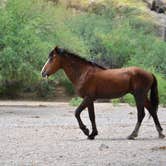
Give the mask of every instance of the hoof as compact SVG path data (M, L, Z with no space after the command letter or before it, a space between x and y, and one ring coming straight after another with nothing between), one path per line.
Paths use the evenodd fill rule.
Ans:
M161 139L165 138L165 135L163 134L159 134L159 138Z
M137 136L131 135L130 135L126 138L130 140L135 140L135 137Z
M99 134L98 133L97 131L92 131L92 132L88 137L88 139L92 140L96 138L94 137Z
M89 135L88 138L90 140L94 140L95 138L95 136Z
M127 137L127 139L132 140L133 140L139 135L137 133L133 132L132 134Z
M131 136L128 136L127 139L131 140L135 140L135 137Z
M89 129L85 128L86 129L83 129L84 134L88 136L89 136Z

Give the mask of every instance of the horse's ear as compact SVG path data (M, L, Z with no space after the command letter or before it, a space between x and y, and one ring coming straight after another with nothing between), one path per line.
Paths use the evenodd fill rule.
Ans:
M54 50L57 54L62 55L64 51L63 49L58 47L57 45Z
M59 47L57 46L55 46L54 51L57 51Z

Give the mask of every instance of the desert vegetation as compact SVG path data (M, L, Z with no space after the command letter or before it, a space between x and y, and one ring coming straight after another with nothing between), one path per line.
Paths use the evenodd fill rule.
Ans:
M74 91L71 84L67 79L61 70L47 81L42 81L40 74L41 69L47 58L49 51L56 45L66 48L90 60L110 68L124 67L129 66L139 66L156 74L158 79L160 98L162 104L166 104L165 100L166 96L166 43L158 36L153 20L148 14L147 8L143 1L131 0L111 1L107 0L92 2L85 0L78 1L74 0L67 1L59 0L27 0L7 0L0 4L0 97L15 98L21 94L32 92L36 97L46 98L56 92L56 86L60 84L64 86L67 93L73 95ZM132 102L131 96L127 96L123 100Z

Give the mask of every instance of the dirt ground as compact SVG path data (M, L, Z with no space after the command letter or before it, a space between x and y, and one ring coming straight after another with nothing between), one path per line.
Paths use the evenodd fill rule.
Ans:
M158 135L154 126L152 119L148 119L148 114L147 112L140 131L139 137L135 140L128 140L126 139L133 129L136 122L136 108L128 106L127 104L122 104L115 106L109 103L95 103L97 125L99 133L95 140L87 140L86 136L79 130L74 114L75 107L71 107L66 103L30 102L0 102L0 166L131 166L139 165L150 166L166 166L166 139L158 139ZM166 108L159 108L159 119L166 134ZM90 128L90 124L87 111L82 112L83 121L87 124L88 128Z

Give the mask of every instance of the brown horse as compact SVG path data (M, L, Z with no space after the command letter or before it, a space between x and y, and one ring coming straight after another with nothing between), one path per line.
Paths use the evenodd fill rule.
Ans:
M73 84L75 88L78 95L83 98L83 102L80 105L75 112L75 117L77 118L80 128L89 139L94 139L98 132L96 127L94 107L94 101L98 98L117 98L122 96L128 93L130 93L134 96L137 108L138 116L137 122L134 130L128 138L129 139L133 139L138 136L138 132L142 121L145 115L144 107L148 110L154 121L159 134L159 138L163 138L165 137L161 130L163 130L158 119L157 110L159 102L157 85L157 81L155 77L152 73L147 72L137 67L131 67L119 69L107 69L105 68L78 56L72 53L67 50L61 48L55 47L50 53L47 61L42 70L42 76L47 77L54 73L59 69L63 69L70 80ZM80 114L87 106L88 110L89 116L92 126L92 133L89 135L89 131L83 123L81 119ZM150 100L148 97L148 93L150 90Z

